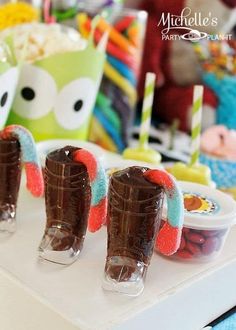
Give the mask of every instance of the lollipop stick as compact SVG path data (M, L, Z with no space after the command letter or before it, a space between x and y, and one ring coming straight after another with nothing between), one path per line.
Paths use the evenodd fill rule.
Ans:
M145 86L145 92L142 111L142 115L140 132L139 141L139 147L142 149L147 149L148 147L149 134L151 123L151 119L152 109L154 97L154 91L155 87L156 75L153 73L147 73L146 77Z
M197 85L194 88L193 104L192 113L192 126L191 147L191 155L190 166L196 165L198 163L200 151L200 141L201 129L202 113L203 97L203 93L204 91L203 86Z
M124 159L132 159L146 162L155 164L159 164L161 160L161 155L156 151L148 146L149 138L149 134L151 122L152 106L153 106L154 92L156 76L152 73L147 73L146 77L145 90L145 94L143 104L142 115L138 147L134 148L128 148L124 150L123 155Z

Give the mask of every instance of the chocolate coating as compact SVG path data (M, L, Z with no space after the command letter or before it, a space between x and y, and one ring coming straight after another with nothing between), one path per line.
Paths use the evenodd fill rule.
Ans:
M131 167L124 170L114 173L110 180L108 199L109 200L108 213L108 246L107 261L110 257L117 256L127 257L143 263L146 267L149 265L153 252L156 235L159 228L161 217L164 193L162 187L155 185L144 178L143 174L149 168L139 167ZM119 274L120 268L118 272L114 269L109 268L110 276L115 279Z
M12 206L16 207L17 203L19 189L20 185L21 175L21 153L20 146L17 140L13 139L9 140L0 140L0 209L4 208L5 210L6 205Z
M87 223L91 197L89 178L86 168L82 163L74 162L72 153L80 149L71 146L67 146L63 148L52 152L46 157L45 178L45 196L47 220L46 228L57 227L77 237L77 243L79 248L81 251L87 228ZM57 246L54 246L55 250L62 251L69 247L71 239L68 233L68 239L59 241Z

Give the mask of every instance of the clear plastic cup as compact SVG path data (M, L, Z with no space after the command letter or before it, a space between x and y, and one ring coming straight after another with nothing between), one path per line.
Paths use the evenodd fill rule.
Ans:
M90 1L89 3L82 1L78 3L78 15L82 14L81 19L78 19L78 28L82 35L88 34L86 20L88 21L96 15L100 14L106 23L98 24L94 34L96 44L101 37L101 31L105 29L111 33L107 45L107 59L104 68L104 73L97 99L93 117L89 139L98 144L111 151L118 152L122 152L127 146L130 133L130 129L135 115L135 110L137 99L137 87L139 79L144 43L146 28L147 16L147 12L127 8L123 8L119 5L109 6L105 8L95 2ZM83 12L87 17L84 22Z
M45 197L47 221L44 235L39 247L39 256L44 259L55 263L64 264L71 264L78 258L79 254L82 250L87 228L88 215L89 211L91 195L88 174L85 166L81 163L74 162L72 158L72 153L79 149L77 148L68 146L61 149L53 151L47 156L44 174L45 180Z
M213 260L219 256L222 251L229 232L231 228L235 223L236 219L236 202L228 195L218 190L199 184L187 182L180 182L182 190L184 195L185 213L184 225L182 233L181 243L180 247L176 253L170 257L180 261L193 262L208 262ZM165 223L163 219L161 226ZM164 206L164 214L166 212Z
M105 290L123 293L132 296L137 296L143 291L146 274L153 253L156 235L160 224L164 193L162 188L151 183L144 179L143 174L148 168L132 167L121 171L115 172L111 177L109 188L108 201L108 219L107 228L108 236L107 255L103 283L103 287Z
M17 140L0 140L0 232L6 232L11 233L15 232L16 228L16 213L17 203L21 177L21 165L20 150L20 146Z

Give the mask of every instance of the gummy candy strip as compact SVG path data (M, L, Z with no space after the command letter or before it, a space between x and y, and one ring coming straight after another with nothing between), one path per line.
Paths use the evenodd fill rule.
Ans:
M99 162L91 153L84 149L80 149L74 153L73 157L75 161L83 163L86 166L90 180L91 184L91 206L89 214L88 224L88 228L90 232L94 232L100 229L103 224L104 224L106 220L107 206L107 180L106 175L104 169Z
M40 161L39 161L34 141L33 137L29 131L23 127L18 125L10 125L5 128L0 134L1 138L6 139L12 138L12 137L16 138L19 142L21 147L22 157L23 162L25 166L27 182L27 187L34 197L41 197L44 193L44 182L41 167Z
M112 56L116 58L124 63L130 68L135 71L136 75L137 73L137 67L136 62L132 55L129 54L125 52L112 42L108 40L107 49L107 53ZM90 34L91 28L91 22L90 18L82 16L81 15L83 14L78 14L78 23L80 23L80 21L84 21L79 25L79 30L83 37L86 38ZM99 43L102 37L102 33L98 30L96 29L94 32L94 36L96 44L100 44Z
M95 116L93 116L92 121L93 130L90 133L90 137L91 141L97 142L97 143L102 141L102 147L107 149L115 153L119 152L118 151L118 149L111 137L109 136L102 125L97 119Z
M106 130L107 133L111 136L119 151L120 153L125 147L123 140L122 142L122 138L120 135L119 131L115 130L114 129L113 125L107 119L103 114L101 110L97 107L95 107L94 110L94 115L99 121Z
M135 48L129 40L127 39L112 26L102 18L101 18L98 24L98 29L103 33L108 30L110 31L109 36L111 41L117 45L121 49L125 52L131 55L134 55L136 52Z
M137 82L137 79L134 74L132 70L130 70L128 66L114 57L109 55L107 57L108 63L112 66L125 78L134 86L136 86Z
M167 220L162 228L159 233L156 240L156 246L159 251L164 254L168 256L174 254L178 249L180 244L182 232L183 223L184 215L184 209L183 196L174 178L166 172L158 170L150 170L144 173L145 178L151 182L159 185L163 187L167 196L167 208L168 206Z
M132 105L134 105L136 101L137 97L135 88L132 85L129 81L125 78L112 66L107 62L106 61L104 68L104 72L105 76L109 79L117 86L129 97L130 103Z

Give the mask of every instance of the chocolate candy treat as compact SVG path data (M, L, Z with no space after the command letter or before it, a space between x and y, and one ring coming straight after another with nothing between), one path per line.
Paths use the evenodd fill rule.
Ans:
M177 257L185 259L189 259L209 257L213 256L218 253L224 242L225 236L227 229L213 230L200 230L190 229L185 232L183 231L181 246L183 247L176 253ZM183 241L186 243L184 246Z
M20 185L21 173L21 159L20 154L21 152L19 142L15 139L4 140L0 139L0 231L14 232L16 228L16 219L15 221L17 202L19 189Z
M224 242L226 233L227 233L228 229L210 230L200 230L189 228L184 227L182 232L181 243L179 250L173 256L179 259L191 260L198 259L206 259L213 257L218 254ZM161 228L164 224L164 221L161 222Z
M135 282L145 278L146 272L152 256L157 232L159 228L160 220L162 209L164 193L163 188L152 183L145 179L143 175L148 169L143 167L132 167L121 171L115 172L110 179L108 198L108 222L107 226L108 234L108 240L107 259L105 269L105 273L106 281L128 282L131 281Z
M87 228L88 216L90 206L91 194L89 179L86 167L82 164L73 160L73 153L80 148L68 146L52 152L47 156L45 170L45 194L47 221L45 233L39 248L41 257L50 261L65 264L73 262L77 257L82 248Z

